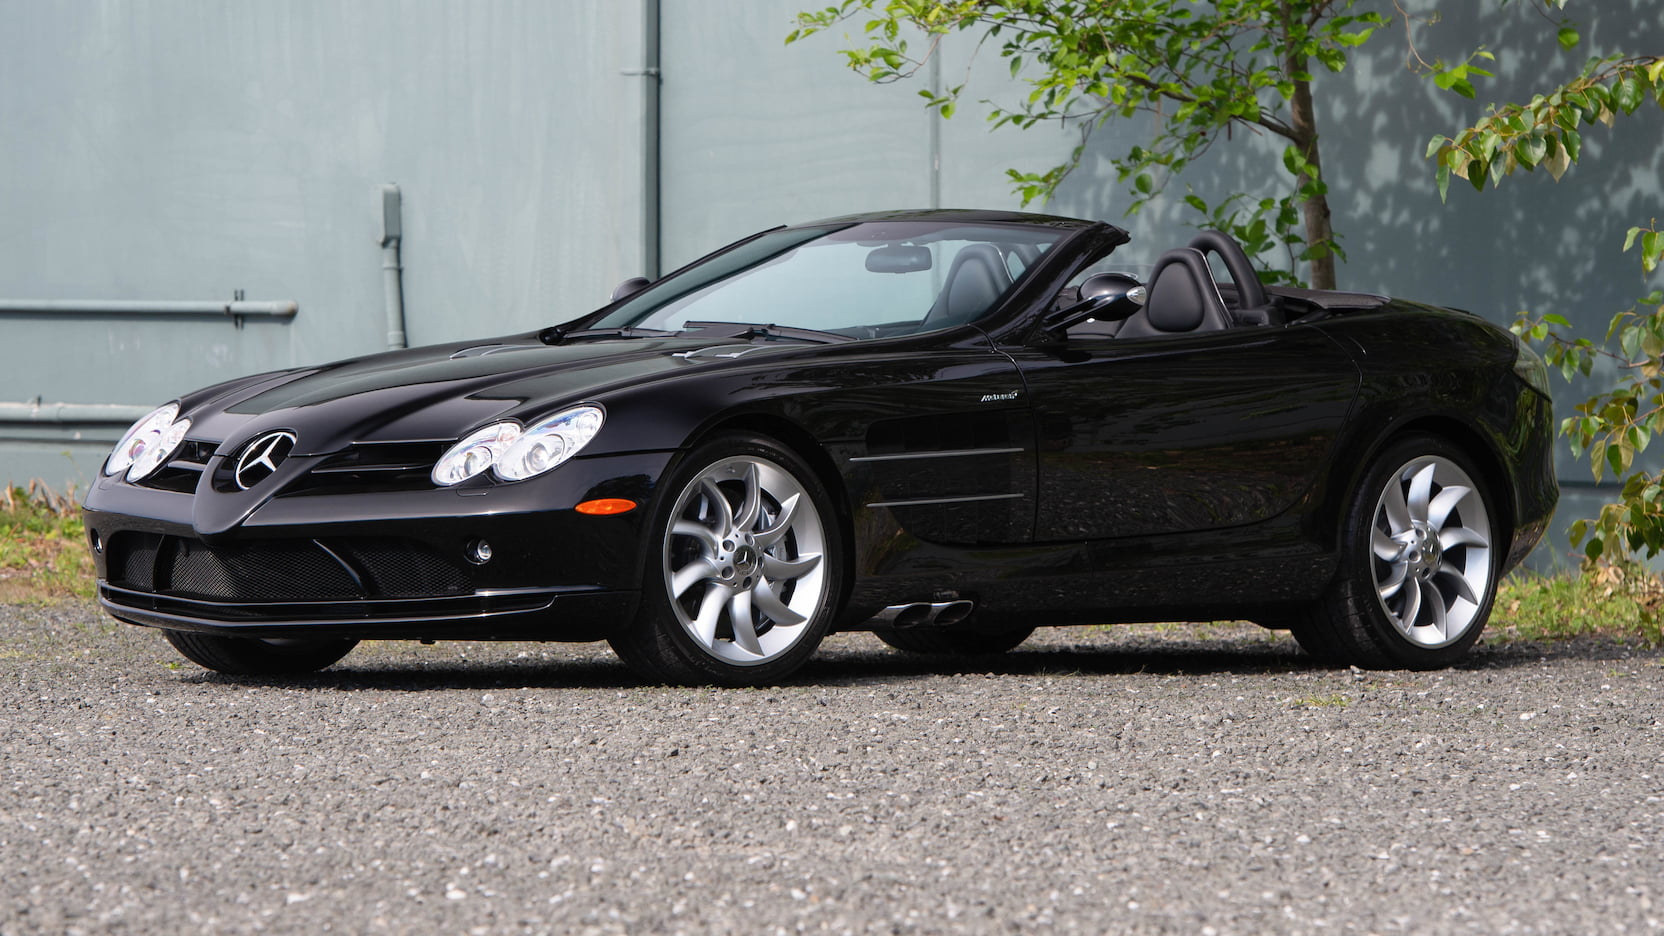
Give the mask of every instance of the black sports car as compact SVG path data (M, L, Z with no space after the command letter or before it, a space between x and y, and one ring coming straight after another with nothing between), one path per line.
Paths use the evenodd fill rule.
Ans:
M1544 365L1507 332L1463 312L1361 294L1262 287L1239 246L1214 231L1161 255L1141 282L1111 255L1129 236L1109 223L991 211L912 211L852 216L766 230L655 281L628 280L598 312L534 333L400 351L244 378L181 396L129 429L89 490L84 511L104 608L122 621L158 627L184 656L229 673L299 672L331 665L362 638L605 640L646 679L736 685L775 682L802 664L829 630L870 630L895 647L918 652L1000 652L1042 624L1243 618L1291 631L1316 656L1374 667L1443 667L1467 652L1488 618L1498 578L1538 543L1557 499Z

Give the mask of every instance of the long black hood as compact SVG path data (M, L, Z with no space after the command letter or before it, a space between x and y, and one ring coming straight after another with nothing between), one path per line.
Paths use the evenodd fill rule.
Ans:
M446 440L497 418L534 419L563 406L595 399L618 388L781 353L810 351L818 346L796 341L735 343L732 339L682 337L588 340L548 346L532 334L383 353L256 379L231 391L186 397L186 415L193 419L192 437L219 442L220 454L228 454L254 435L279 428L296 433L296 455L322 454L355 442Z

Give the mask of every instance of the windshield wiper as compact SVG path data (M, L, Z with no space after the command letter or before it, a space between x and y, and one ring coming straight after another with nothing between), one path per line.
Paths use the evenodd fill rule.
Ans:
M658 329L633 327L584 329L567 331L559 327L554 327L543 330L538 336L546 344L559 344L569 339L582 338L629 338L668 337L677 333Z
M688 321L683 324L683 331L696 330L711 337L745 339L763 337L795 339L820 342L842 342L854 340L851 336L826 331L773 324L713 321Z

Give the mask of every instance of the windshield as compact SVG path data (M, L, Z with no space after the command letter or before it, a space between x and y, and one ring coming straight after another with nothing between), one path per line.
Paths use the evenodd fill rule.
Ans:
M881 337L942 329L974 321L990 311L1026 271L1069 231L1016 225L905 221L790 229L768 233L643 290L588 327L682 330L704 322L786 326L854 337Z

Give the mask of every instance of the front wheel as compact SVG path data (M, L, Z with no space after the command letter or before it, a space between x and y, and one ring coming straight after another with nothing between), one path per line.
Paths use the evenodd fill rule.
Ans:
M164 636L179 653L200 666L230 675L294 675L308 673L328 667L342 658L355 647L358 641L351 639L305 639L229 637L165 629Z
M1477 641L1490 614L1496 587L1497 537L1504 533L1493 523L1490 496L1481 474L1462 451L1434 437L1412 436L1393 444L1376 460L1353 499L1343 532L1339 574L1311 615L1293 630L1298 641L1317 657L1374 668L1432 669L1453 664Z
M812 470L800 457L767 437L725 434L695 449L667 479L664 501L656 512L639 614L610 644L635 672L652 681L750 686L775 682L801 666L819 645L837 608L842 574L830 498Z

